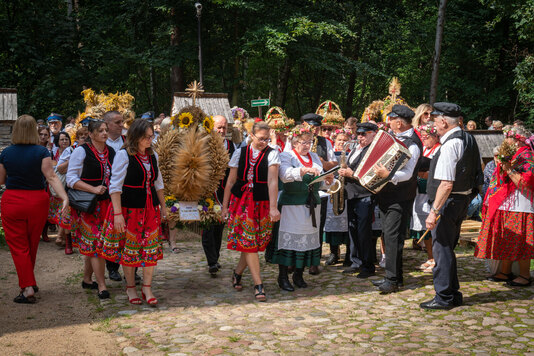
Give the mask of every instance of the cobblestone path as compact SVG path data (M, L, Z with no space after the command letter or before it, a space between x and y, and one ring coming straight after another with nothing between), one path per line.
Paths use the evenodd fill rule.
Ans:
M158 266L153 284L154 293L159 299L159 307L153 309L146 304L137 307L129 304L120 284L110 285L113 300L101 303L100 310L111 317L102 322L102 329L113 334L125 355L188 355L192 354L229 355L319 354L324 355L389 354L534 354L534 288L513 288L501 283L489 282L483 278L487 275L484 262L473 258L471 250L462 249L458 251L459 273L465 305L449 311L423 311L418 304L433 297L432 276L415 270L425 259L426 253L405 249L405 285L399 293L381 296L369 280L381 278L384 270L378 269L377 276L364 281L353 275L343 275L341 266L325 267L319 276L304 275L310 287L292 292L281 292L277 285L277 267L262 262L262 273L268 298L267 303L256 303L253 298L253 284L249 274L244 272L242 293L234 291L231 285L231 273L239 253L223 249L221 259L222 268L217 278L211 278L208 274L200 241L187 241L179 244L183 252L176 254L167 253Z

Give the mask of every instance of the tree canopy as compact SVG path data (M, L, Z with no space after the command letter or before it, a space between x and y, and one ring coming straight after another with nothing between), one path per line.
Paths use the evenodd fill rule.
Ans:
M231 104L250 109L250 99L270 97L272 105L282 106L290 116L296 118L315 109L322 100L331 99L340 105L345 116L360 117L364 109L372 100L385 98L390 79L395 75L403 85L401 95L413 107L428 100L439 1L391 0L379 1L311 0L203 0L201 23L204 83L205 91L229 93ZM129 91L135 98L135 110L140 113L150 110L169 113L173 91L182 91L187 83L198 79L197 17L193 1L147 0L51 0L37 3L27 0L11 0L0 3L0 86L18 88L20 112L43 118L51 111L74 115L85 107L80 92L87 87L106 92ZM467 118L482 124L484 117L490 115L507 123L518 118L534 124L534 0L456 0L447 3L439 75L437 101L453 101L461 105Z

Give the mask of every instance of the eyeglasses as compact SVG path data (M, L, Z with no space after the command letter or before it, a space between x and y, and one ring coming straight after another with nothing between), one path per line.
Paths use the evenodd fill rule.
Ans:
M312 141L296 141L300 144L305 145L310 145L314 142Z
M320 129L322 129L322 131L333 131L333 128L329 127L324 127Z
M267 144L271 142L271 139L269 138L265 138L265 139L257 137L258 136L252 135L250 136L252 136L258 140L258 141L263 143L267 143Z
M155 136L156 135L146 135L142 138L146 139L153 140Z
M432 115L431 114L431 112L424 112L423 115L428 116Z
M367 132L357 132L356 135L359 136L366 136L367 134Z

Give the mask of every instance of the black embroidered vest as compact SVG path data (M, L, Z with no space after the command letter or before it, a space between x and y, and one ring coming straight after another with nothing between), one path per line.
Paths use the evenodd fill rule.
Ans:
M104 180L104 167L87 144L84 144L81 146L85 151L86 156L83 163L82 174L81 172L80 180L90 185L95 187L101 185L108 186ZM110 172L115 154L115 152L112 147L106 145L108 152L108 159L107 164L109 168ZM109 199L109 194L107 190L104 194L98 196L97 200L102 200Z
M260 152L258 159L253 170L253 197L254 201L269 201L268 180L268 156L272 149L271 147L267 146L264 150ZM241 148L237 174L237 179L231 191L234 196L241 197L248 183L247 179L247 175L250 165L250 161L249 157L252 153L252 149L249 145L245 147Z
M137 155L128 155L129 161L125 179L123 184L121 198L121 203L123 207L134 208L145 208L148 194L146 185L148 176L148 172ZM151 192L153 206L159 205L159 201L155 190L154 183L158 177L159 171L155 155L149 155L150 161L151 176L149 182L149 188Z

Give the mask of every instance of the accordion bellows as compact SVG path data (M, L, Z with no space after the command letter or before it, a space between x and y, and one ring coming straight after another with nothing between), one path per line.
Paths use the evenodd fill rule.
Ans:
M362 159L354 175L359 181L362 186L374 194L378 193L387 183L395 172L403 168L411 157L411 155L407 147L400 141L385 131L379 130L365 155ZM377 176L373 169L379 162L391 172L389 176L383 179Z

